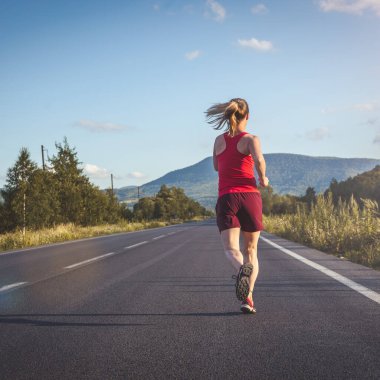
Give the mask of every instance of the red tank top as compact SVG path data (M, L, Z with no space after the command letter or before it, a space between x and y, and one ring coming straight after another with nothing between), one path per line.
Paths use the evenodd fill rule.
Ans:
M227 193L246 192L259 192L254 175L254 162L252 156L240 153L237 149L237 145L239 141L248 132L243 132L238 135L231 137L225 132L224 137L226 143L226 147L224 151L216 156L217 157L219 178L219 191L218 193L219 197Z

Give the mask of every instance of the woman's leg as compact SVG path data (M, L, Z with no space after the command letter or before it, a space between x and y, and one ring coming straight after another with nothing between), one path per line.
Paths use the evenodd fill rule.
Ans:
M232 228L221 231L221 238L226 256L233 266L238 271L243 263L243 256L240 250L239 237L240 239L240 228Z
M254 288L255 282L257 278L259 270L259 266L257 252L257 247L260 234L260 231L254 232L248 232L242 231L244 242L244 248L242 252L244 259L244 263L250 263L253 265L253 269L252 273L250 277L250 294Z

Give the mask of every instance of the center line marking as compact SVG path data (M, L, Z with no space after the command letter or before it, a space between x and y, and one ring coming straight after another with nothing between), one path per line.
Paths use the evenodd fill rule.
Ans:
M302 256L297 254L292 251L285 248L275 243L268 239L261 236L260 239L292 257L308 265L341 283L355 291L376 302L380 305L380 294L361 285L333 271Z
M0 288L0 292L3 291L5 291L22 285L28 283L26 282L17 282L19 283L15 283L7 285L6 285Z
M130 249L144 244L148 243L148 241L144 241L130 246L124 247L124 249Z
M84 264L98 260L108 256L114 255L115 253L116 252L112 252L92 258L81 262L77 263L64 267L66 269L70 269Z
M154 237L153 240L161 239L162 238L166 236L167 235L159 235L161 236Z

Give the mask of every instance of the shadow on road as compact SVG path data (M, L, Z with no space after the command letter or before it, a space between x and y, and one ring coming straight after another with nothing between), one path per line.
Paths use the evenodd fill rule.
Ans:
M13 324L30 325L44 327L60 326L75 327L100 327L121 326L123 327L154 326L150 323L129 323L95 322L83 322L73 321L71 322L47 320L39 320L34 318L81 318L88 317L92 318L103 317L112 317L110 318L119 317L232 317L243 314L240 312L207 312L203 313L199 312L192 312L190 313L121 313L99 314L18 314L0 315L0 324Z
M30 325L44 327L50 327L54 326L55 327L59 326L78 327L100 327L119 326L126 327L149 326L153 324L137 323L99 323L77 322L70 322L54 321L38 320L26 318L15 318L11 316L11 318L7 317L0 316L0 324L15 324ZM40 317L37 315L29 315L28 317L32 318L35 317ZM64 315L54 315L54 317L61 317Z

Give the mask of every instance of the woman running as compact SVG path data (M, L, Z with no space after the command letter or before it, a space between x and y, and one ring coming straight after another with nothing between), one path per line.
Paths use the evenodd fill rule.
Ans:
M254 163L256 166L260 183L264 187L268 186L269 181L265 174L266 166L261 149L259 138L246 132L246 128L249 116L249 108L247 102L240 98L235 98L226 103L215 104L206 111L207 120L215 129L219 130L225 127L226 132L216 138L214 143L213 158L214 168L219 173L218 200L216 206L217 222L226 256L238 272L236 279L236 296L242 302L241 311L245 313L256 313L252 294L259 269L257 254L257 248L260 232L263 228L262 221L262 204L261 195L257 187L254 172ZM243 237L244 245L242 252L240 248L240 229Z

